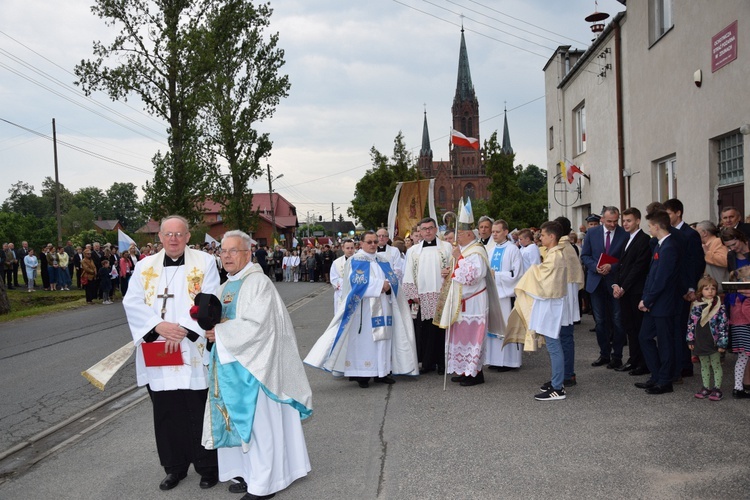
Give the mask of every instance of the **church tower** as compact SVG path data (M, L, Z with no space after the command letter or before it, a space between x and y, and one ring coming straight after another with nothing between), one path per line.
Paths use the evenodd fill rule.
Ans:
M435 199L438 210L441 214L447 211L456 211L460 198L489 199L490 194L488 188L491 180L487 178L481 150L451 145L449 139L449 160L434 161L431 147L425 110L422 140L418 163L421 174L426 178L435 178ZM452 106L452 128L471 138L475 138L481 142L478 101L472 81L463 26L461 32L456 90ZM506 119L503 137L503 143L511 152L510 141Z

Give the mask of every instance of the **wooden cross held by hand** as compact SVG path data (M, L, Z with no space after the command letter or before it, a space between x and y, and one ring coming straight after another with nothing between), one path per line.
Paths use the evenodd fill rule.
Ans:
M161 318L164 319L165 317L166 311L166 307L167 299L172 298L174 298L174 294L169 294L168 291L168 287L165 287L164 294L162 295L157 295L157 298L162 298L163 302L161 310Z

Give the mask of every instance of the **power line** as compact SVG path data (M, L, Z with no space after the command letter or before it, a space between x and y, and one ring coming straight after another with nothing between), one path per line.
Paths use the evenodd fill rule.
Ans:
M100 154L75 145L66 141L58 140L57 144L68 147L70 149L118 166L143 173L153 175L153 171L144 169L121 161L110 158ZM52 137L23 126L3 118L0 118L0 121L4 122L38 136L48 140L52 143Z
M77 75L66 68L56 63L40 53L4 32L0 29L0 33L19 45L63 71L77 78ZM122 101L118 101L123 105L145 117L151 120L158 125L163 126L163 123L155 118L150 114L144 112ZM84 97L93 101L90 97L84 95ZM158 132L160 135L164 135Z

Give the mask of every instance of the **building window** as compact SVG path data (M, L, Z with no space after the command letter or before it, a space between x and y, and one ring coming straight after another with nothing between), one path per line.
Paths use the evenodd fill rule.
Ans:
M574 150L576 155L586 152L586 123L585 104L582 104L574 110Z
M662 37L665 33L671 29L673 25L672 8L672 4L673 0L649 0L649 44L652 45Z
M473 184L469 183L465 185L464 190L464 200L471 199L475 199L475 190Z
M470 118L468 120L468 137L472 137L474 136L473 129L473 120L474 119Z
M438 202L440 205L444 205L447 201L446 190L444 187L440 187L438 191Z
M671 156L656 163L656 187L655 200L663 202L669 199L677 198L676 156Z
M741 133L736 133L718 140L718 158L719 186L735 184L744 182L743 149L743 137Z
M554 134L553 127L551 126L549 127L548 136L548 149L551 150L554 148Z

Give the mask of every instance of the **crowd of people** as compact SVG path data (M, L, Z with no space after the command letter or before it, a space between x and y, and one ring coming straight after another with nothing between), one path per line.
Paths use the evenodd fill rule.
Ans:
M311 391L298 352L293 325L274 282L312 281L330 283L334 290L333 318L303 362L368 389L371 383L393 385L397 376L440 374L464 388L484 383L486 367L501 372L520 369L524 353L547 347L551 377L533 397L541 402L566 399L566 391L579 383L575 371L575 326L587 312L593 313L599 356L590 365L645 378L634 385L652 395L668 394L700 365L700 384L694 397L714 401L722 400L722 359L728 351L736 354L733 397L749 398L747 360L750 347L750 289L740 283L750 280L750 225L742 223L738 212L730 207L722 211L721 229L708 220L690 226L683 221L684 206L677 198L647 206L648 235L641 227L641 212L636 208L605 207L601 215L591 215L578 235L564 216L540 226L511 232L508 222L481 216L475 226L469 202L460 208L455 230L440 233L436 220L426 217L403 238L390 238L385 227L321 248L256 247L248 235L238 230L226 233L221 243L188 248L190 233L186 219L172 215L162 222L159 235L163 245L153 256L137 261L123 302L135 345L138 384L147 386L153 405L157 448L166 476L158 487L169 491L183 480L191 463L201 477L200 488L211 488L220 481L231 481L229 491L246 493L243 499L269 498L311 470L300 421L312 415ZM176 353L177 361L167 363L146 346L157 342L157 353Z

